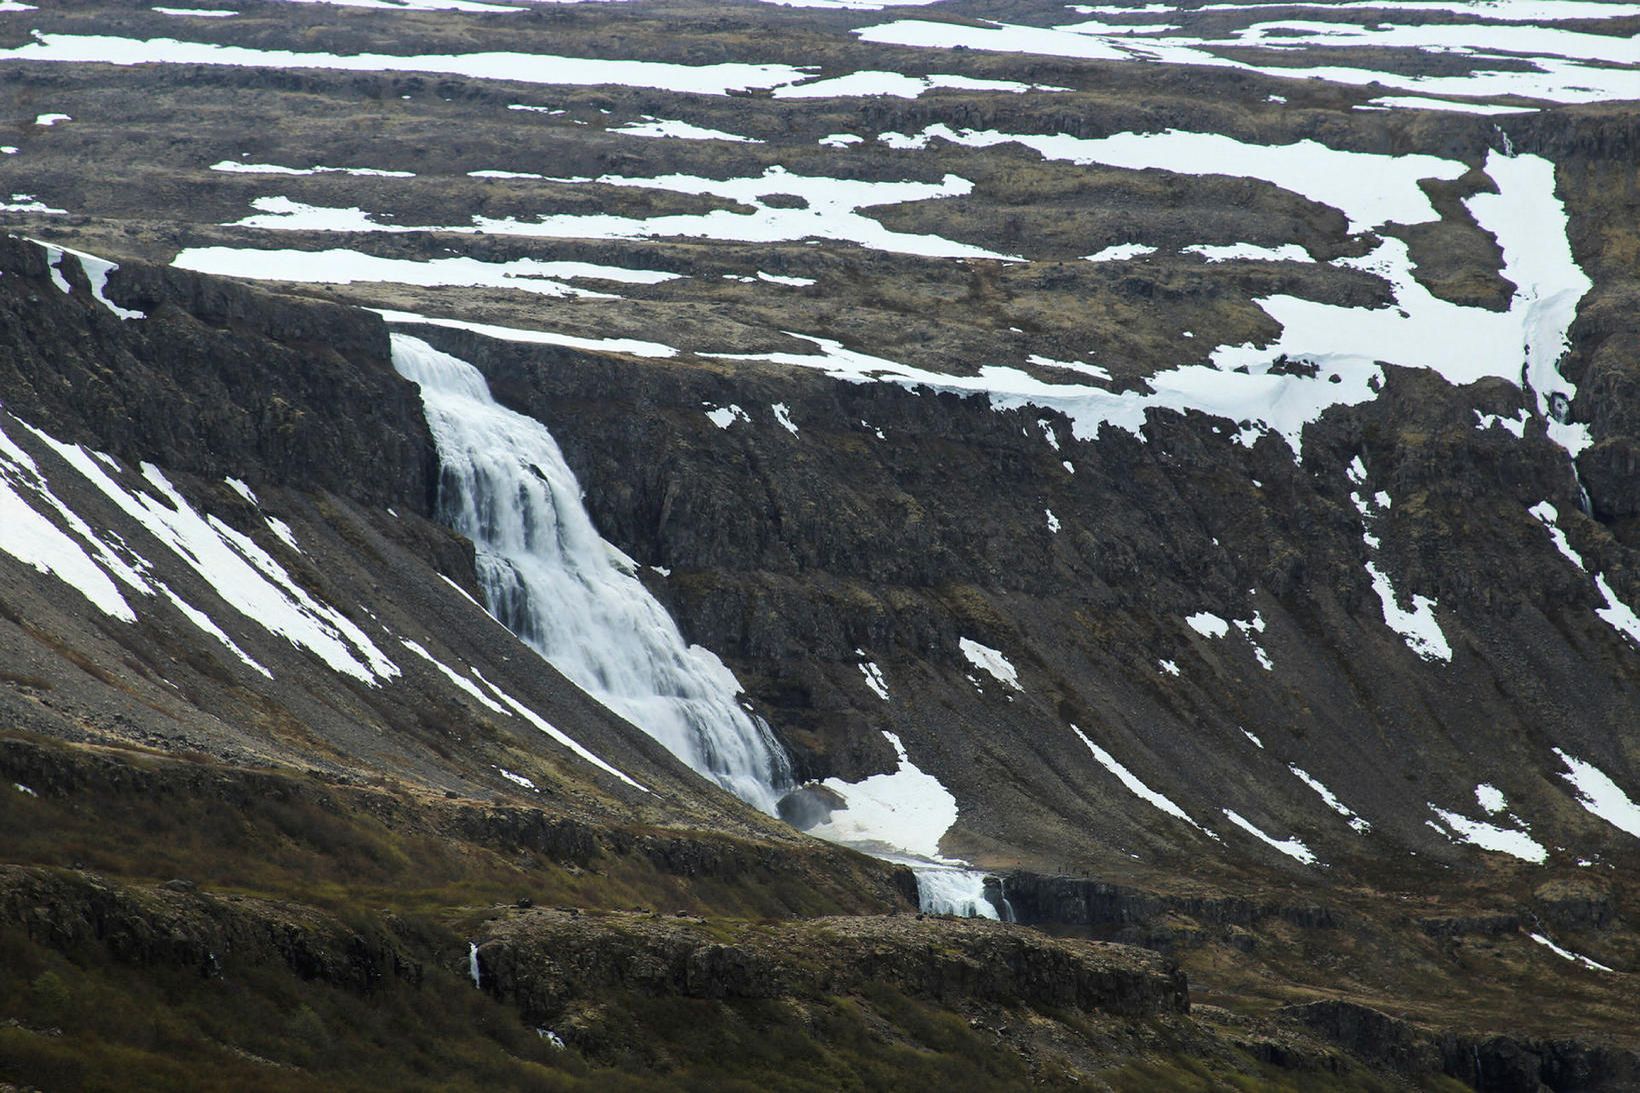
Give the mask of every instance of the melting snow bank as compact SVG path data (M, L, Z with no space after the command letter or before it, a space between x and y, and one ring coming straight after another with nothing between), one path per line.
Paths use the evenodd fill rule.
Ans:
M1294 80L1323 80L1342 85L1391 89L1433 96L1486 97L1514 95L1569 104L1634 98L1634 75L1623 63L1632 56L1632 39L1533 26L1499 26L1491 22L1406 25L1384 24L1375 13L1356 24L1336 19L1323 22L1275 21L1253 24L1219 38L1165 34L1178 26L1150 24L1113 25L1099 20L1050 28L1000 23L978 26L906 18L853 31L865 42L926 48L967 49L1109 61L1135 61L1229 69ZM1497 5L1413 5L1376 2L1355 4L1257 5L1216 4L1200 8L1159 10L1258 10L1262 7L1317 6L1338 9L1448 10L1486 19L1511 18L1528 21L1626 16L1632 4L1541 4L1497 16ZM1380 49L1413 50L1445 57L1469 57L1468 70L1440 75L1382 71L1371 67ZM1233 56L1236 49L1261 48L1286 52L1331 49L1330 64L1306 67L1257 63L1262 55ZM1154 15L1157 5L1127 8L1076 6L1075 11L1119 17Z
M581 489L549 432L541 423L496 404L479 370L414 338L392 334L393 361L400 374L419 384L441 463L439 502L440 517L475 543L478 573L488 610L579 687L661 743L693 769L771 814L790 779L789 762L764 723L738 706L739 684L713 653L685 642L670 617L636 578L628 560L598 535L581 503Z
M1016 669L1001 652L965 637L959 639L960 648L966 659L976 668L986 672L995 679L1016 691L1024 690L1019 683Z
M564 284L561 279L590 279L629 284L648 285L678 279L677 274L571 261L544 261L526 258L503 262L487 262L467 256L421 260L387 258L344 249L316 251L225 247L185 248L173 259L172 266L197 272L256 280L342 285L360 282L401 284L423 287L475 287L507 289L552 297L616 299L613 295Z
M643 218L601 213L548 215L529 220L472 216L468 224L416 225L381 222L367 210L310 205L281 196L258 197L251 205L259 211L230 225L270 230L400 234L414 232L494 235L531 238L605 239L688 238L750 243L791 242L813 238L852 243L882 252L934 258L990 258L1017 262L1021 259L937 236L895 232L859 210L912 202L966 196L974 190L970 180L946 174L940 182L855 180L795 174L776 164L759 175L722 179L680 174L646 177L606 175L595 178L548 179L562 184L610 186L725 198L749 209L745 212L719 209L703 214L675 214ZM768 198L802 198L802 208L769 203Z
M799 788L782 801L780 814L810 834L911 868L917 880L920 907L924 912L996 919L1011 915L998 887L997 903L986 892L986 873L967 868L966 863L940 856L938 843L959 816L956 798L939 780L912 762L900 737L885 730L883 736L895 750L897 763L893 773L875 774L853 784L834 777Z
M1565 421L1577 388L1557 370L1578 305L1592 285L1571 254L1565 207L1555 194L1555 165L1536 155L1506 156L1492 151L1484 167L1499 192L1477 194L1464 202L1479 226L1495 238L1503 255L1502 275L1517 286L1506 312L1463 306L1437 298L1415 279L1406 243L1386 237L1365 257L1338 259L1332 264L1377 275L1389 284L1395 302L1383 308L1350 308L1281 294L1254 301L1283 327L1280 337L1268 345L1219 346L1211 353L1213 367L1185 366L1148 376L1150 391L1114 393L1097 386L1047 384L1015 368L988 366L972 377L939 374L846 350L839 343L808 337L820 354L767 353L756 358L821 369L838 378L894 382L946 391L987 394L999 410L1032 404L1066 412L1079 439L1093 439L1106 424L1140 435L1147 409L1197 410L1246 425L1237 440L1248 445L1265 431L1281 434L1298 454L1304 427L1332 407L1375 400L1385 381L1380 362L1433 370L1457 386L1496 375L1531 391L1551 437L1575 456L1589 445L1588 428ZM1096 138L959 130L938 123L911 137L887 133L898 146L923 147L934 138L976 149L1018 143L1053 161L1260 179L1345 213L1352 232L1367 232L1388 223L1419 224L1439 219L1421 184L1426 180L1454 180L1468 171L1462 162L1425 155L1392 156L1333 149L1311 140L1285 145L1250 145L1222 135L1173 131ZM1270 374L1268 369L1282 356L1318 365L1315 375ZM1122 249L1096 257L1130 257L1136 250Z
M618 353L648 358L669 358L677 355L677 349L663 344L633 339L611 338L600 339L586 338L554 332L508 327L385 309L367 309L374 311L389 323L429 325L468 331L500 340L534 344L545 344L605 353Z
M824 820L804 829L810 834L834 842L845 844L885 857L907 856L938 863L940 839L959 817L956 799L936 777L923 771L911 761L898 735L884 730L883 735L896 752L897 766L895 772L873 775L853 784L832 776L819 783L820 790L834 796L837 803L829 803L829 813Z
M88 282L94 299L105 308L123 320L147 318L144 312L122 307L108 298L106 294L107 277L118 268L117 263L62 246L37 242L46 252L48 265L52 267L54 283L66 294L72 291L60 272L60 264L64 254L74 256L79 262Z

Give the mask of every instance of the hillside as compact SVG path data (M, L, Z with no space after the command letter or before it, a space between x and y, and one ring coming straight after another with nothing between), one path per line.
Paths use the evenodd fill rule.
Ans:
M764 3L247 0L219 8L0 4L0 218L0 784L4 819L0 1079L24 1087L900 1088L932 1078L967 1087L1635 1089L1640 841L1640 433L1636 235L1640 5L1573 0L1171 5Z

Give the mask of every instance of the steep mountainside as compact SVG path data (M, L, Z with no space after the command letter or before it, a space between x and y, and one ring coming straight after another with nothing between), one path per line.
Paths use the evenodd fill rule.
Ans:
M245 0L217 11L130 3L0 4L0 218L0 760L11 785L5 936L26 976L8 987L0 1077L41 1086L97 1083L112 1053L73 1069L41 1029L145 1056L155 1085L187 1036L279 1083L747 1082L896 1088L914 1080L1178 1087L1464 1084L1489 1089L1637 1087L1635 875L1640 862L1640 266L1640 5L1576 0L1170 5L762 3ZM264 1000L291 975L341 993L302 1003L350 1031L290 1055L246 1006L208 1028L164 985L173 1028L145 1040L59 998L61 1018L34 1019L46 974L84 998L204 962L216 983L215 937L231 937ZM404 1009L394 1034L472 1045L410 1059L396 1079L340 1057L370 1033L351 1007L383 980ZM439 976L486 1001L458 1016L428 1009ZM912 918L912 907L1013 921L1012 928ZM732 1069L700 1045L709 1033L742 1045ZM121 937L189 936L169 949Z

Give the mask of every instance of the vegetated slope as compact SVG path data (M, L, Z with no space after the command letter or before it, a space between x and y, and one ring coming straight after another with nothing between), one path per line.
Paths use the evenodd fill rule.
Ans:
M1632 38L1636 14L1623 5L1211 11L986 11L940 6L930 17L704 6L420 13L263 4L219 20L122 7L28 14L5 61L20 91L12 214L49 237L386 309L398 328L479 367L498 401L546 423L582 484L594 520L691 638L725 658L812 786L785 813L823 833L984 866L1021 919L1164 947L1240 1007L1340 993L1431 1022L1560 1033L1624 1028L1620 996L1635 944L1622 919L1635 843L1632 351ZM943 825L863 830L857 819L932 778L951 803ZM539 713L646 786L652 752L549 708ZM125 448L107 423L84 439L132 458L155 458L147 435ZM621 810L658 804L583 771ZM127 187L87 186L109 155L127 165ZM431 473L413 437L392 477ZM432 654L478 664L463 635ZM382 765L426 763L419 737ZM1474 987L1489 975L1517 984L1508 1000Z

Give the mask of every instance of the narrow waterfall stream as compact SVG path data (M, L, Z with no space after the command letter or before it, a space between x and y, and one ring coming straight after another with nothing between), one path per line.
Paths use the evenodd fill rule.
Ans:
M693 769L771 815L792 781L788 758L763 721L740 708L738 681L712 652L684 641L671 617L635 577L630 560L599 536L582 504L579 484L546 427L496 403L478 369L413 337L392 334L392 359L398 373L418 384L440 459L439 518L474 542L485 606L498 620L591 696L656 739Z

